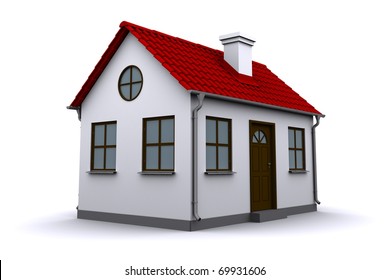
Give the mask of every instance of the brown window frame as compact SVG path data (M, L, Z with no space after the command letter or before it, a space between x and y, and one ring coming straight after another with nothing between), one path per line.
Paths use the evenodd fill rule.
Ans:
M120 94L121 97L126 101L131 101L137 98L141 92L142 91L143 83L143 75L141 71L137 66L133 65L128 65L130 66L125 67L121 73L118 80L118 90ZM136 68L140 73L141 77L141 81L133 81L133 69ZM128 69L130 69L130 79L128 83L123 83L121 82L124 74L125 74ZM138 84L140 83L141 85L139 91L135 97L132 97L132 93L133 87L134 84ZM121 86L125 86L128 85L129 87L129 95L130 93L129 99L124 96L121 89Z
M143 135L142 166L142 170L146 172L151 171L157 171L155 172L163 171L161 172L170 171L174 172L175 168L175 118L172 114L172 116L164 116L148 118L143 118ZM161 168L161 146L173 146L173 165L172 169L165 169ZM173 119L173 142L161 142L161 120ZM158 147L158 169L147 169L147 162L146 153L147 147L152 146ZM146 143L147 137L147 121L158 121L158 143Z
M217 172L221 171L224 172L228 171L232 171L232 130L231 119L223 118L218 117L206 116L206 130L205 128L206 136L206 172ZM218 123L220 122L227 122L228 124L228 142L227 144L221 143L218 142L219 137L218 133L219 129L218 128ZM215 133L216 141L215 143L207 142L207 120L212 120L216 121L216 129ZM215 164L216 168L214 169L207 168L207 147L210 146L216 147L216 156L215 160L216 160ZM228 168L224 169L223 168L219 168L219 147L228 147Z
M305 129L301 128L293 127L288 127L288 137L289 157L289 170L306 170L306 162L305 157L306 159L305 144ZM296 134L297 131L301 131L302 135L302 146L301 148L297 147ZM297 167L297 151L302 151L302 167L300 168ZM294 131L294 147L290 147L290 131ZM290 165L290 151L293 151L294 155L294 165L292 168Z
M93 171L115 171L116 169L116 159L115 162L115 168L106 168L106 152L108 148L115 148L115 152L116 154L117 144L117 139L115 139L115 145L107 145L107 125L115 124L117 130L117 121L108 121L106 122L102 122L92 123L91 126L91 155L90 170ZM95 168L94 165L94 152L95 148L103 148L104 152L103 157L103 168ZM98 126L102 126L100 125L105 125L104 132L104 141L103 145L96 145L95 142L95 127Z

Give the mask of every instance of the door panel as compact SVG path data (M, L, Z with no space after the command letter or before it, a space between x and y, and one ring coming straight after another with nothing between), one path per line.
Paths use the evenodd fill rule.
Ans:
M252 168L251 168L253 172L260 172L260 163L259 154L260 156L259 148L258 146L254 146L251 153L253 160Z
M260 203L260 189L258 188L253 188L252 195L252 200L256 203ZM253 183L256 185L260 185L260 177L254 177L253 179Z
M270 188L268 186L270 185L269 178L270 177L265 176L263 177L262 178L262 186L266 186L261 188L262 192L262 195L263 201L270 201Z
M276 194L274 174L274 170L275 166L273 158L274 151L273 126L254 122L250 122L250 166L251 212L275 208L275 198Z

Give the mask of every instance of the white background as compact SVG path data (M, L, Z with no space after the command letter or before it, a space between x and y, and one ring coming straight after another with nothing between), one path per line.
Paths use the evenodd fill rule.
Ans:
M228 1L149 1L145 0L131 1L2 1L0 5L0 91L1 101L0 168L1 172L0 217L0 258L2 262L2 276L6 279L151 279L147 277L128 277L123 271L130 266L205 268L218 270L220 266L266 266L267 274L263 277L202 277L211 279L388 279L389 225L389 183L388 96L390 92L390 7L387 1L281 1ZM264 63L283 80L327 116L318 128L318 176L320 205L318 212L290 217L284 220L260 224L243 224L195 232L185 232L81 220L75 219L78 193L79 124L75 111L66 110L114 36L122 19L214 48L223 50L217 36L227 33L241 31L258 39L252 52L254 60Z

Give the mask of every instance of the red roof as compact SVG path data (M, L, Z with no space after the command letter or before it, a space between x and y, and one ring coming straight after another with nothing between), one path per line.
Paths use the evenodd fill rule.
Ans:
M120 29L72 103L69 107L79 107L129 32L136 37L141 44L158 60L185 89L209 93L234 99L253 102L270 106L300 111L315 115L322 114L268 69L264 64L253 62L252 77L247 76L237 73L223 58L223 52L149 29L127 22L120 23Z

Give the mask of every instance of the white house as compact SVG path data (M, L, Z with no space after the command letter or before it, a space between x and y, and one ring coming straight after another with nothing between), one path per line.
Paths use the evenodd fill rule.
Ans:
M74 100L68 108L77 110L81 126L79 195L78 218L187 230L195 230L244 222L259 222L287 217L293 214L315 211L319 202L317 198L315 129L323 115L283 82L264 65L252 61L252 47L255 42L252 38L239 33L220 36L224 52L207 47L126 22L122 22L119 31Z

